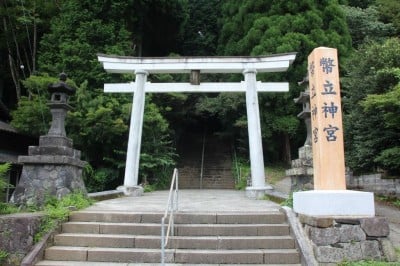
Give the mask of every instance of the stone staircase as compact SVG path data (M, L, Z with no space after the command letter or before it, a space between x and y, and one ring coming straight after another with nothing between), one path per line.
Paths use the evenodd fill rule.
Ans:
M180 181L179 182L180 188L187 189L233 189L235 185L234 178L232 172L231 146L228 140L222 140L215 136L206 136L204 150L203 175L202 181L200 178L201 172L201 166L203 143L203 137L205 136L192 134L188 139L183 141L183 144L179 150L180 158L181 158L178 164Z
M170 238L166 252L165 262L169 264L261 264L267 265L278 264L300 265L300 256L295 246L295 241L290 235L290 229L286 221L285 215L278 211L270 211L263 213L235 213L231 212L209 213L177 213L175 219L175 236ZM44 260L35 264L40 266L59 265L101 265L105 262L109 265L142 265L160 263L160 227L161 213L98 212L94 211L82 211L71 214L69 222L62 224L62 232L54 237L54 245L45 249Z

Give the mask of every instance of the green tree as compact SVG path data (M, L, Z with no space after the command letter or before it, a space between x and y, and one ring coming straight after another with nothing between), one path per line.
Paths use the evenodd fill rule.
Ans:
M1 29L0 34L0 60L5 63L0 66L0 81L3 85L3 92L0 88L0 99L3 95L5 103L12 107L15 105L24 93L22 86L21 81L36 71L37 66L36 62L38 41L44 33L48 31L48 27L50 18L54 12L56 5L55 1L37 0L26 1L10 0L2 0L0 4Z
M399 34L400 32L400 2L396 0L376 0L376 4L380 13L381 20L386 23L392 23L396 29L396 33Z
M47 89L49 85L58 81L56 78L49 77L48 75L38 76L32 75L22 82L28 92L29 96L22 96L18 104L18 108L11 112L12 120L10 124L22 133L35 136L46 134L49 128L49 123L51 119L50 111L47 104L50 98L49 93Z
M383 113L384 127L382 130L392 132L393 139L391 141L390 145L382 148L379 154L374 156L374 162L382 168L390 171L395 174L400 174L400 152L400 83L394 87L394 88L383 94L369 94L361 104L366 112ZM393 73L397 78L400 81L400 68L394 68Z
M361 47L350 59L344 67L348 73L346 77L342 78L344 96L343 101L344 110L346 161L347 165L353 170L357 172L367 172L382 168L388 170L393 170L393 168L388 169L389 165L385 163L377 157L385 155L385 150L398 146L399 134L395 127L387 125L390 121L391 113L378 105L374 100L379 96L367 96L373 94L392 95L390 92L398 85L399 81L398 69L400 66L400 41L396 38L386 40L383 44L377 43L372 43ZM366 98L366 103L363 103Z
M54 75L64 71L79 85L87 79L90 86L97 87L103 86L103 82L110 79L97 61L96 53L105 53L123 55L128 55L132 53L131 44L131 34L126 30L125 21L123 20L122 11L116 3L111 5L107 2L97 3L91 3L91 1L81 1L74 0L63 2L60 7L60 14L51 21L51 31L44 35L40 43L39 58L39 63L40 71Z
M219 31L220 31L218 21L221 8L221 2L217 0L189 0L188 6L189 14L183 33L183 41L181 45L180 54L190 56L209 56L216 55Z
M303 142L295 136L304 136L299 131L296 115L301 109L295 106L292 99L298 96L300 89L296 84L303 79L306 74L307 57L312 50L319 46L337 47L340 57L348 56L352 50L351 45L351 39L343 12L338 1L311 1L307 0L297 1L272 1L251 0L238 2L228 1L222 5L222 29L219 42L219 50L222 55L263 55L292 52L297 52L297 57L292 67L284 74L257 75L259 79L266 81L278 81L287 80L291 82L291 89L289 94L283 95L267 94L260 96L261 117L263 125L265 147L273 147L273 153L278 154L284 150L283 154L277 157L290 162L289 141L292 136L292 142L296 144ZM276 147L283 142L286 148Z
M359 8L358 7L342 6L347 20L347 22L352 39L352 43L354 48L356 48L365 42L372 41L381 41L391 36L395 33L395 29L391 23L387 24L379 21L379 13L376 6L371 6L365 9Z

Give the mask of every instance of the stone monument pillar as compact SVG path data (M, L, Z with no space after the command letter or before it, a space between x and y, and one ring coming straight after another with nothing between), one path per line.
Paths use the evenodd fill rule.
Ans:
M47 196L53 196L60 198L69 193L79 191L86 193L86 189L82 177L82 172L85 162L80 160L80 151L73 149L73 144L71 139L67 138L65 130L65 120L68 110L72 109L68 102L68 96L76 91L66 84L67 74L61 73L59 82L55 84L51 84L48 88L51 94L51 99L48 104L50 108L52 116L52 123L47 135L40 136L39 142L39 146L29 146L28 156L19 156L18 161L23 164L23 168L20 180L10 201L18 205L35 205L42 206Z
M310 93L311 125L312 137L314 191L297 192L293 194L293 205L294 211L301 214L319 216L374 216L375 214L373 193L346 190L342 118L339 76L339 67L337 53L337 49L320 47L313 50L308 59L308 70Z
M311 122L310 100L309 89L307 85L305 92L301 92L299 97L294 99L294 102L297 103L302 104L303 110L297 116L304 120L306 126L307 132L307 137L304 146L300 147L298 151L299 156L297 160L292 160L291 167L290 169L286 170L286 175L291 177L291 191L309 190L313 188L313 161L312 161ZM299 82L299 85L306 84L309 82L307 76L303 81Z

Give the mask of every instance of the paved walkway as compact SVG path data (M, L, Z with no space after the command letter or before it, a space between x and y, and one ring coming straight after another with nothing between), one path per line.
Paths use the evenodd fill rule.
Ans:
M280 206L273 202L266 200L253 200L246 197L244 191L230 190L179 190L179 211L184 212L222 212L226 211L233 212L252 212L279 211ZM143 212L165 212L169 191L157 191L146 193L140 197L124 197L108 200L98 202L84 210L91 211L120 211Z

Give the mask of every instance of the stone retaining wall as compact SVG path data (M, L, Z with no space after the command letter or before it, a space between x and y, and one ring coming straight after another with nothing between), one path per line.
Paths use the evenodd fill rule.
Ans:
M379 217L365 218L320 218L300 215L299 219L302 224L307 235L312 243L316 260L320 263L338 263L344 261L376 260L396 261L396 256L391 243L388 238L390 230L386 218Z
M352 174L348 174L346 177L347 188L350 189L361 190L375 193L379 195L394 196L400 199L400 179L384 179L381 174L374 174L358 176L353 176Z
M39 230L41 220L44 215L35 213L19 213L21 214L4 215L0 216L0 250L7 252L9 255L6 261L1 261L0 264L3 265L20 265L20 262L33 246L34 242L34 236Z

